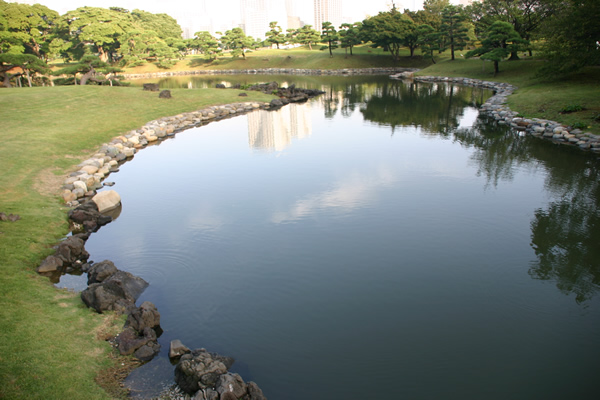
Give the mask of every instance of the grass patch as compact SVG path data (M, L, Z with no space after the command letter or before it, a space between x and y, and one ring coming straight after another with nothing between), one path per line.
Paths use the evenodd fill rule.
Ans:
M500 64L500 72L494 77L492 63L474 59L469 60L458 58L451 62L445 54L441 61L420 71L417 75L434 75L454 77L467 77L478 79L509 83L519 87L508 99L508 105L513 110L528 118L538 118L547 119L559 122L565 125L575 126L596 134L600 134L600 95L600 67L589 67L566 77L554 78L541 77L536 74L538 70L546 61L531 56L517 61L505 61Z
M268 101L273 97L250 91L242 101L237 95L239 91L210 89L194 90L180 89L172 90L173 99L158 99L158 94L127 87L71 86L4 89L0 90L0 119L3 123L0 151L0 211L20 215L22 219L15 222L0 222L0 335L0 399L107 399L118 395L104 391L94 379L100 375L99 383L112 381L99 372L116 367L116 361L110 358L111 347L103 340L115 318L97 314L84 307L78 295L53 288L48 279L33 272L43 258L54 251L50 248L68 233L66 209L56 195L66 173L105 142L120 133L135 129L152 120L202 108L209 105L248 101ZM117 321L116 325L122 326L123 321Z
M234 58L227 54L213 61L207 61L201 56L191 56L178 62L170 71L201 70L249 69L276 68L323 69L393 67L424 68L432 63L417 55L411 58L407 49L401 54L401 58L397 63L393 60L389 52L363 45L354 47L352 56L343 49L334 49L334 56L330 57L328 51L320 51L317 46L313 46L313 50L309 50L306 46L290 49L260 49L247 53L245 61L242 57ZM133 68L128 68L123 72L129 74L162 72L166 70L158 68L155 64L147 64Z

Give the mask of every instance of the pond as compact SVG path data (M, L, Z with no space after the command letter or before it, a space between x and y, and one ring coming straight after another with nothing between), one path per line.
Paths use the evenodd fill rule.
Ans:
M596 156L534 138L510 133L478 114L477 108L491 93L459 86L406 83L374 77L274 77L261 78L326 90L326 94L307 103L287 106L278 111L259 111L178 133L175 138L143 150L110 177L123 200L121 217L91 236L86 245L93 261L112 260L117 267L144 278L151 284L138 301L153 301L162 315L161 355L131 375L131 383L142 398L173 382L173 368L166 359L170 340L179 339L190 348L203 348L236 358L233 371L258 383L268 398L292 400L404 398L409 399L597 398L598 361L600 357L600 211L599 162ZM219 77L207 78L237 83L262 77Z

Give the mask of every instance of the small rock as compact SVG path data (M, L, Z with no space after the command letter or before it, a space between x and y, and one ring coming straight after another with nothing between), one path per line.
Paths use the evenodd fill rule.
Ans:
M183 355L191 352L191 350L186 346L178 339L170 341L169 358L172 358L171 359L179 357Z

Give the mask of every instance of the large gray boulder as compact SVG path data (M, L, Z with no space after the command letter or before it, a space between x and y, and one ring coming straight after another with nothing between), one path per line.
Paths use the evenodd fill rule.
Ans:
M150 361L160 350L160 345L158 344L156 332L151 328L146 328L141 332L136 332L133 328L129 327L123 330L116 338L115 341L121 355L132 355L142 361Z
M155 330L160 329L160 315L156 307L153 303L146 301L139 307L131 311L128 316L124 327L130 327L138 332L143 332L147 327Z
M231 373L227 373L222 375L218 378L216 385L216 390L220 393L221 399L231 396L231 392L234 395L232 399L236 400L242 397L247 394L247 384L243 380L239 374L235 373Z
M146 281L141 278L124 271L117 271L107 279L100 283L94 283L90 285L80 294L83 301L88 307L93 308L100 313L111 310L123 312L133 309L135 302L148 285Z

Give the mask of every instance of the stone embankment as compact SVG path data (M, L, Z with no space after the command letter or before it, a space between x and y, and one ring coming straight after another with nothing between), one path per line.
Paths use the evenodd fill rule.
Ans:
M243 75L247 74L268 75L386 75L402 73L403 72L416 71L416 69L410 68L358 68L327 70L329 69L306 69L284 68L261 68L259 69L211 70L166 71L164 72L133 74L120 74L124 80L159 78L192 75Z
M417 82L444 83L451 83L494 90L494 94L481 107L481 112L494 118L499 124L508 126L514 130L533 136L551 140L560 144L566 144L579 147L580 149L600 153L600 136L564 125L558 122L544 119L521 117L518 112L510 109L507 104L507 98L518 88L506 83L492 82L460 77L416 76L411 72L405 72L390 76L394 79L410 79Z

